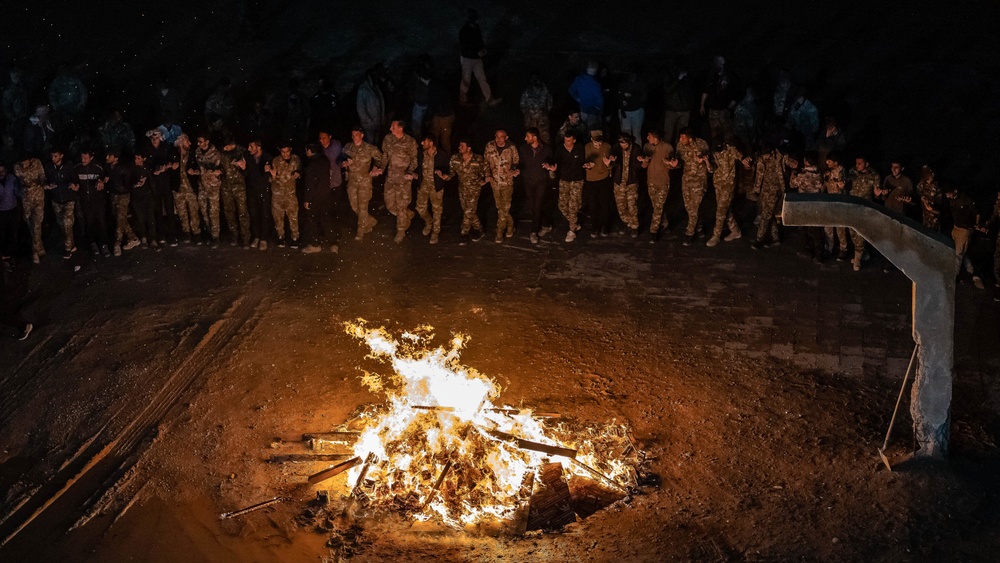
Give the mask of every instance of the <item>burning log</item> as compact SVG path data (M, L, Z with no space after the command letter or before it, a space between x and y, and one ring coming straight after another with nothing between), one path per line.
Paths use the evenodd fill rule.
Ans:
M484 431L499 439L507 441L511 441L519 448L544 453L549 455L566 457L570 459L575 459L577 453L574 449L540 443L523 439L501 431L484 429Z
M311 484L315 484L331 478L339 474L352 468L361 462L361 457L355 457L351 459L309 476L308 481Z
M446 462L439 476L427 497L421 509L425 508L432 500L441 486L452 466L452 460L450 456Z
M487 408L487 412L496 412L510 416L529 415L535 418L561 418L562 414L553 412L537 412L528 410L505 408Z
M255 504L243 509L235 511L223 513L219 515L219 520L227 519L243 515L287 500L289 500L283 497L275 497L275 498Z
M607 483L626 494L629 494L628 490L610 478L587 465L573 458L571 461L594 476L598 479Z
M332 432L318 432L302 434L302 441L318 441L329 442L339 444L355 444L361 432L351 431L334 431Z
M289 462L293 463L304 462L333 461L338 461L348 459L353 455L348 453L323 453L319 454L288 454L271 456L267 461L273 463L284 463Z

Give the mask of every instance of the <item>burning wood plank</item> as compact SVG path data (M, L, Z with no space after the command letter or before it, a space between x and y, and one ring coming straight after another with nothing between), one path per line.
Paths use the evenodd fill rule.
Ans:
M354 444L360 435L360 432L354 431L333 431L331 432L315 432L302 434L302 441L309 441L313 440L341 444Z
M439 476L431 490L421 509L425 508L432 500L441 486L452 466L452 460L450 455Z
M330 461L338 461L348 459L353 455L349 453L323 453L319 454L287 454L270 456L267 461L273 463L292 463L307 462Z
M352 468L361 462L361 457L355 457L351 459L309 476L307 481L311 484L315 484L331 478L339 474Z
M571 459L575 459L577 451L573 449L541 443L523 439L501 431L484 429L484 431L499 439L513 442L519 448L557 456L562 456Z
M223 513L219 515L219 520L227 519L239 516L288 500L283 497L273 497L275 498L255 504L243 509L235 511Z

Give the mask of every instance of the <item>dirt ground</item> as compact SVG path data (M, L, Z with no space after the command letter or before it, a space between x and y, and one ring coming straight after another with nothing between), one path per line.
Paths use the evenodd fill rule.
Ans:
M456 201L451 197L440 246L430 246L414 231L400 247L392 244L386 214L371 240L345 243L339 255L192 247L130 253L120 260L63 263L55 257L14 272L15 285L28 291L25 313L38 327L28 342L3 341L0 351L0 537L2 561L124 561L511 560L993 560L1000 545L1000 383L1000 311L989 292L959 285L951 459L930 465L913 461L907 397L889 451L895 471L886 471L877 457L910 353L910 284L899 272L883 273L877 258L857 275L844 263L813 264L796 257L797 240L755 254L745 239L713 248L681 246L677 231L655 247L623 237L528 245L523 222L513 243L457 246ZM662 483L556 533L504 538L412 527L397 521L362 521L358 530L320 531L294 523L316 490L300 483L327 464L268 464L276 437L332 429L361 405L378 401L359 382L367 351L343 331L342 322L360 317L396 332L431 323L441 340L458 331L472 336L462 361L499 381L504 404L533 407L598 425L614 420L631 425ZM599 11L523 2L481 3L487 40L499 56L489 70L506 100L515 100L529 68L550 68L553 89L588 56L610 61L648 60L651 74L675 51L706 62L720 48L736 64L795 66L827 105L839 104L851 137L888 155L945 162L951 178L985 194L995 171L997 110L995 64L981 44L992 22L972 6L945 11L916 4L761 7L737 12L721 3L655 9L608 31L595 24ZM438 31L455 27L460 8L423 9L419 3L379 3L398 18L363 17L368 7L348 6L336 13L309 1L282 10L265 1L269 23L263 36L247 38L220 32L223 11L198 19L150 11L116 33L80 41L75 27L37 47L11 46L55 62L73 45L112 86L94 100L138 96L164 60L192 91L228 74L263 83L321 68L340 75L346 92L374 59L404 67L416 52L452 57L454 48ZM507 103L468 127L478 139L496 124L520 119ZM220 522L217 515L278 496L292 499L246 516ZM182 63L168 35L202 47L199 64ZM835 34L816 35L802 21L840 21ZM676 192L670 202L674 221L683 214ZM123 69L140 79L123 83Z

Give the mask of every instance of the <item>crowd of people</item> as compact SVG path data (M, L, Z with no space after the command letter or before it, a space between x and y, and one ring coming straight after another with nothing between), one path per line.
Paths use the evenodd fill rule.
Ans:
M161 123L138 138L117 111L95 131L79 131L68 141L56 131L79 123L86 106L86 85L67 71L50 85L48 100L27 117L27 97L16 69L3 93L5 162L0 162L0 250L5 268L12 269L26 231L35 265L53 249L69 260L82 246L96 257L118 256L138 247L156 249L183 244L218 246L225 231L231 245L263 250L288 247L306 253L339 250L338 234L348 220L337 211L343 199L350 203L353 238L361 242L378 223L371 207L373 192L381 188L398 244L404 240L418 214L430 245L440 242L445 193L456 190L461 210L458 244L480 240L489 221L498 244L518 234L511 202L518 200L531 223L525 234L532 245L554 232L569 245L584 233L595 238L624 234L656 243L670 226L665 206L672 189L679 189L684 210L683 245L691 245L702 237L707 248L738 239L750 228L753 250L783 242L779 208L785 192L851 194L921 223L925 229L952 235L965 274L981 287L987 263L973 264L967 251L974 236L988 236L1000 223L1000 195L990 213L981 213L967 193L939 181L931 165L923 165L912 179L902 161L892 160L884 176L850 143L833 115L824 115L787 73L781 73L763 101L753 86L740 86L723 57L716 57L697 84L684 64L675 60L662 82L662 124L645 119L651 87L634 67L615 81L599 63L591 63L565 87L572 104L553 127L554 94L540 74L532 73L518 101L524 122L499 127L484 147L463 136L453 143L456 109L472 106L474 78L485 110L501 104L484 71L485 44L476 13L472 10L459 33L461 76L457 89L437 77L431 57L421 55L404 97L380 65L370 69L357 90L355 122L344 142L336 139L332 118L321 113L336 97L324 84L311 102L322 101L309 122L287 111L288 123L264 128L264 107L259 101L241 127L232 127L232 84L224 80L205 102L205 118L191 134L176 121L179 102L169 88L161 90ZM804 255L814 261L849 260L857 272L869 261L865 239L847 228L803 228ZM497 214L481 215L479 199L487 185ZM53 224L59 247L46 247L45 224ZM996 245L992 276L1000 289L1000 244Z

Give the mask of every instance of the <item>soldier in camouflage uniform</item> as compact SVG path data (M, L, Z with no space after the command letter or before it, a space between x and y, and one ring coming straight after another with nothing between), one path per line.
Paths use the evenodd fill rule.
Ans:
M735 190L735 179L739 163L744 167L749 167L749 160L731 143L726 143L723 137L716 137L713 142L714 146L713 156L715 163L713 169L713 185L716 197L716 210L715 223L712 237L707 241L706 246L713 247L721 241L724 228L727 224L731 233L724 238L726 242L742 238L741 231L731 212L731 206Z
M804 194L817 194L823 192L823 178L817 165L818 155L815 151L804 155L804 166L799 167L797 162L791 162L793 170L789 183L790 187ZM822 262L825 253L824 232L822 227L801 227L806 237L806 252L810 254L813 261L817 263Z
M381 174L379 166L383 156L378 148L364 141L364 130L359 126L352 129L352 142L347 144L342 151L347 157L342 166L347 170L347 193L352 210L358 215L358 224L356 240L363 240L364 235L372 230L377 221L369 216L368 208L372 195L372 177Z
M174 210L180 219L181 227L187 243L191 242L193 237L201 245L201 233L197 192L200 170L191 148L191 143L187 135L181 134L174 143L179 152L179 160L177 164L179 171L179 178L178 191L173 193L174 203Z
M431 235L430 244L436 244L439 238L443 208L443 180L436 172L443 172L448 166L448 157L438 149L434 135L428 133L421 142L422 151L420 157L420 182L416 200L416 210L425 223L423 236Z
M694 137L690 129L685 128L679 135L677 150L677 158L683 162L682 183L682 191L685 209L688 216L684 245L690 245L694 239L699 225L698 213L706 190L709 161L708 155L709 149L708 144L702 139Z
M221 155L221 160L224 176L222 187L222 202L227 224L233 235L232 246L237 245L236 235L237 231L237 225L244 248L249 248L250 232L247 206L245 172L247 164L245 148L239 146L232 140L227 140Z
M764 245L766 235L770 230L771 244L777 245L781 243L776 215L777 207L785 191L785 168L788 163L788 158L776 148L766 147L756 164L754 191L758 193L759 209L759 220L755 243L751 245L755 250Z
M412 193L412 181L416 178L417 158L418 154L416 141L404 132L403 123L395 119L390 126L390 132L383 140L382 145L383 159L386 176L384 195L386 208L396 219L397 234L394 242L401 243L415 213L409 209Z
M847 180L850 195L856 196L869 201L873 201L875 189L881 185L879 174L871 168L865 157L857 157L855 161L855 168L848 173ZM861 262L865 252L865 239L856 231L851 229L850 234L854 247L854 256L852 263L854 271L860 271Z
M279 241L279 249L285 246L284 236L285 232L284 224L287 216L291 237L291 248L298 248L299 229L298 222L298 211L299 205L296 194L296 182L301 176L301 161L297 155L292 154L291 143L287 141L280 146L280 155L274 158L271 165L272 185L272 214Z
M221 187L221 177L223 173L221 155L217 149L211 144L206 136L202 135L197 138L198 148L196 152L196 159L199 165L200 189L198 196L199 205L204 222L212 237L212 244L217 247L219 242L220 230L219 220L220 218L219 207Z
M44 210L46 175L40 159L28 157L15 165L15 174L23 187L24 192L23 203L23 213L32 236L33 262L38 263L40 257L46 255L42 241L42 223L44 216Z
M478 240L482 229L477 213L479 195L482 187L485 183L486 164L482 156L473 153L469 140L461 140L458 146L458 152L452 156L449 162L449 173L445 174L440 171L435 172L438 176L447 181L457 176L459 180L459 196L463 214L461 229L461 244L465 244L469 237L470 230L475 232L475 240Z
M518 151L508 140L508 133L502 129L498 129L495 134L495 139L487 144L484 153L484 159L486 163L486 180L491 184L498 213L496 243L502 243L504 234L509 238L514 234L515 224L510 212L514 178L520 174L518 167L520 160Z
M121 256L123 248L121 244L123 237L126 241L123 250L129 250L139 245L139 241L128 220L132 188L135 182L135 177L132 166L120 163L118 151L113 150L106 155L105 182L106 188L111 195L112 203L116 221L116 226L114 244L114 256Z
M660 231L667 228L668 223L664 218L664 206L669 192L670 182L669 172L678 166L679 161L673 157L674 149L669 143L663 140L660 132L650 130L647 134L647 141L640 159L643 168L647 169L647 185L652 207L649 241L652 243L656 241Z
M638 181L638 171L641 166L639 159L640 148L635 144L633 136L628 133L621 133L618 140L618 147L613 151L612 162L612 174L614 195L617 209L620 217L630 231L633 238L638 237L638 216L637 203Z
M920 197L922 213L922 224L929 229L939 232L941 227L940 222L941 210L943 203L943 193L935 177L934 171L930 167L925 165L921 171L921 177L917 185L917 191Z
M550 114L553 104L552 94L547 86L542 80L539 73L534 72L530 75L528 84L522 94L520 100L520 107L523 115L525 130L532 128L537 128L539 132L539 137L545 145L550 143Z
M844 194L846 184L846 172L835 156L831 153L826 159L826 165L823 174L823 188L825 193L832 194ZM826 240L826 251L832 254L835 243L839 246L838 261L846 260L848 256L848 239L847 228L828 226L824 228Z

